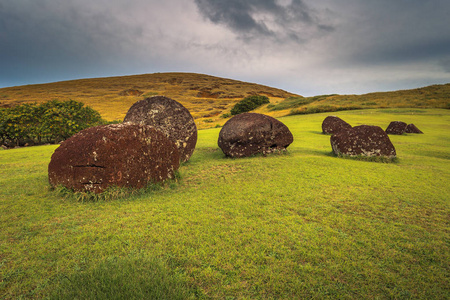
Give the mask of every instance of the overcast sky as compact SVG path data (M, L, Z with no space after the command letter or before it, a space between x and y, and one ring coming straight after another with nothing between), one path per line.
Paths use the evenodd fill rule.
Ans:
M450 0L206 0L0 0L0 87L86 78L128 75L161 72L195 72L268 85L306 96L334 93L351 94L414 88L433 84L450 83Z

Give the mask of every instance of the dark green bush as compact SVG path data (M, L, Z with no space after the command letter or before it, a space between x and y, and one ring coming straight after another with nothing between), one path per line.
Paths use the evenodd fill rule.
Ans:
M84 129L105 123L98 112L89 107L85 107L83 103L71 100L63 101L52 100L41 104L25 104L9 108L4 108L0 110L0 143L9 147L20 146L27 144L31 144L35 145L47 143L58 143L68 138L74 134Z
M231 110L231 115L235 115L253 110L260 106L264 104L270 103L269 98L265 96L257 95L253 96L250 96L245 98L236 104Z
M357 106L348 106L344 107L327 105L318 105L320 106L307 107L299 109L293 110L292 109L289 115L309 114L327 112L332 112L350 110L354 110L361 109L361 107Z

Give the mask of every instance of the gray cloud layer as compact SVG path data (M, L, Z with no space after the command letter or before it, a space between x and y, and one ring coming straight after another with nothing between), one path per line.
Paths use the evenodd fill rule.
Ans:
M302 41L311 36L311 32L329 31L334 28L327 24L309 7L301 0L296 0L284 2L273 0L251 0L247 1L233 0L224 1L216 0L195 0L201 14L214 23L223 25L238 33L243 39L262 38L274 38L277 40L282 41L287 39L295 41Z
M3 0L0 4L0 86L63 80L77 78L173 71L199 72L276 86L305 95L325 93L358 93L416 87L436 83L450 82L450 3L446 0L421 1L307 0L190 0L72 0Z

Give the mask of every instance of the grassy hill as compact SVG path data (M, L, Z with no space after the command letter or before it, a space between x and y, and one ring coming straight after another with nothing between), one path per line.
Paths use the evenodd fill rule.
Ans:
M386 92L371 93L362 95L323 95L311 97L305 97L275 88L257 84L193 73L155 73L140 75L76 80L5 88L0 89L0 107L6 107L26 102L42 102L55 99L60 100L73 100L80 101L99 111L103 118L110 121L123 119L126 113L133 103L146 97L154 95L164 95L180 102L190 111L200 129L222 125L227 120L221 117L224 113L229 113L233 105L245 97L258 94L268 96L271 103L255 111L276 117L288 115L356 109L383 108L450 108L450 84L434 85L417 89Z
M42 102L55 99L60 100L74 100L83 102L100 112L103 117L108 120L123 120L126 113L133 103L146 97L154 95L163 95L178 101L185 106L199 123L203 120L218 117L225 112L229 112L236 102L247 96L259 94L269 96L273 102L283 101L286 97L299 96L282 90L262 85L200 74L188 73L155 73L140 75L76 80L51 83L11 87L0 89L0 106L9 106L27 102Z
M383 92L371 93L360 95L341 95L335 94L310 97L290 97L274 105L270 105L266 107L265 111L270 114L279 116L301 114L347 110L377 108L450 108L450 84L434 85L426 87L408 90L402 90L390 92Z

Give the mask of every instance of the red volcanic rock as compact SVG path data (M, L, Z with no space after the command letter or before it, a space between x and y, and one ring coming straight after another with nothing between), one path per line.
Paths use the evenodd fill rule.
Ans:
M331 136L330 140L333 151L336 155L344 155L355 156L359 155L368 156L382 156L391 158L396 156L396 150L385 131L380 127L376 126L360 125L347 130L343 130Z
M293 141L293 136L286 125L272 117L265 115L254 113L243 113L235 116L228 120L222 128L219 134L218 145L227 156L232 157L245 157L260 153L265 154L280 150L285 150Z
M413 133L422 134L424 133L413 124L408 124L406 128L405 133Z
M125 117L124 122L129 122L137 124L150 125L160 130L168 136L176 145L180 154L180 158L182 162L189 160L194 151L197 140L197 129L193 118L189 111L182 105L176 101L163 96L153 96L137 102L132 105Z
M352 126L338 117L334 116L327 116L324 120L322 124L322 129L323 133L328 134L333 134L338 132L343 129L348 129L352 128Z
M388 134L401 135L405 132L407 125L405 122L398 121L394 121L390 123L386 130L387 135Z
M52 186L61 185L76 191L89 191L97 193L103 192L109 186L141 188L152 182L159 182L174 177L174 172L179 168L179 155L175 144L164 134L151 126L132 124L114 124L85 129L63 142L53 153L48 169L49 182Z

